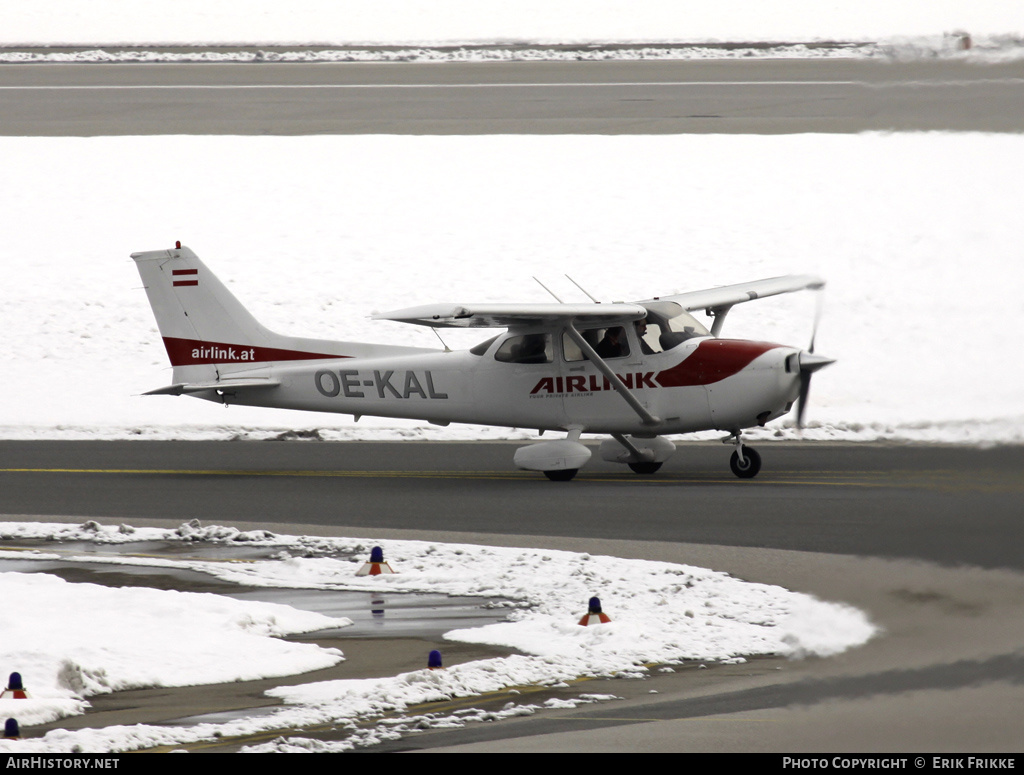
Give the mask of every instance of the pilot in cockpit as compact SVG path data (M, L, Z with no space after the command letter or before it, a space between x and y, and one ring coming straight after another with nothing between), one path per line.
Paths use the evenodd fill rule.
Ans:
M647 333L647 322L645 317L644 319L637 320L634 324L637 336L641 349L641 353L645 355L652 354L655 352L644 338Z
M628 350L623 340L624 336L624 331L622 327L611 327L606 330L604 336L595 348L595 352L602 358L616 358L628 354Z

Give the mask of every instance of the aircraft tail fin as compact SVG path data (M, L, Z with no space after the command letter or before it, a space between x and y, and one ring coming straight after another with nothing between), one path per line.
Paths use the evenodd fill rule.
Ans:
M174 383L208 383L221 379L224 375L264 370L272 362L350 357L348 343L283 336L264 328L190 249L179 244L174 249L134 253L132 257L136 262L174 372ZM356 349L365 350L367 345L356 345Z

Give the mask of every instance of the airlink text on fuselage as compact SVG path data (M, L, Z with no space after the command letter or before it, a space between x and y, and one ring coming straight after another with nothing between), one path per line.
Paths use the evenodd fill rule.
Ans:
M545 377L539 380L531 391L530 395L589 393L605 391L614 389L608 378L601 375L590 374L561 377ZM617 374L618 379L629 389L652 388L661 387L653 381L656 374L654 371L629 373L622 375Z

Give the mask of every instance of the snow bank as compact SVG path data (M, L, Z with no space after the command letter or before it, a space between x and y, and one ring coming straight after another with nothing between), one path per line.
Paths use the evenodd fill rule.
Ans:
M215 44L246 43L283 44L426 44L482 42L572 43L602 41L628 42L871 40L889 36L921 36L964 28L975 34L1024 32L1017 8L1005 0L976 0L970 4L953 0L846 0L824 4L815 0L784 0L768 3L751 0L721 0L715 3L680 2L672 0L355 0L297 0L283 5L279 0L152 0L142 5L132 0L98 0L86 4L73 0L36 0L32 3L4 0L0 4L0 44L95 44L154 43Z
M15 700L0 700L0 713L16 714L24 727L85 710L84 697L136 688L197 685L301 673L328 667L342 660L341 651L280 640L281 636L352 624L349 619L335 619L281 605L237 601L224 596L142 588L113 588L85 583L69 583L48 574L0 573L0 586L4 601L4 622L0 627L0 665L20 671L32 696L30 708Z
M677 665L689 662L738 662L752 655L827 656L864 643L876 632L862 612L768 585L745 582L720 572L683 565L563 552L408 541L380 542L397 576L354 577L371 546L366 540L283 536L192 524L174 531L89 524L0 523L0 537L124 544L140 540L272 547L281 550L275 558L238 563L104 554L102 561L187 568L239 584L280 587L436 593L510 599L508 621L476 629L448 632L449 640L492 644L518 650L523 654L378 679L317 682L272 690L286 704L274 715L180 728L145 726L49 733L41 739L0 743L0 751L121 750L402 712L414 704L475 695L521 684L555 685L583 676L643 677L649 664ZM70 584L43 574L1 573L0 595L18 601L11 624L4 624L0 664L21 664L27 687L38 696L29 723L85 710L86 695L139 686L171 686L294 674L336 663L342 657L336 650L282 642L265 636L338 625L334 620L282 606L237 602L220 596L140 589L108 589L89 584ZM576 624L592 595L599 594L612 624L584 628ZM65 561L96 562L96 554L60 553Z

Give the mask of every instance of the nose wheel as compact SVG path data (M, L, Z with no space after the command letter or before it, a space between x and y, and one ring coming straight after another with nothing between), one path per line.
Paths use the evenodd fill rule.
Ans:
M759 472L761 468L761 458L758 452L752 448L740 445L737 450L733 452L730 458L730 467L732 471L737 477L747 479L755 477Z

